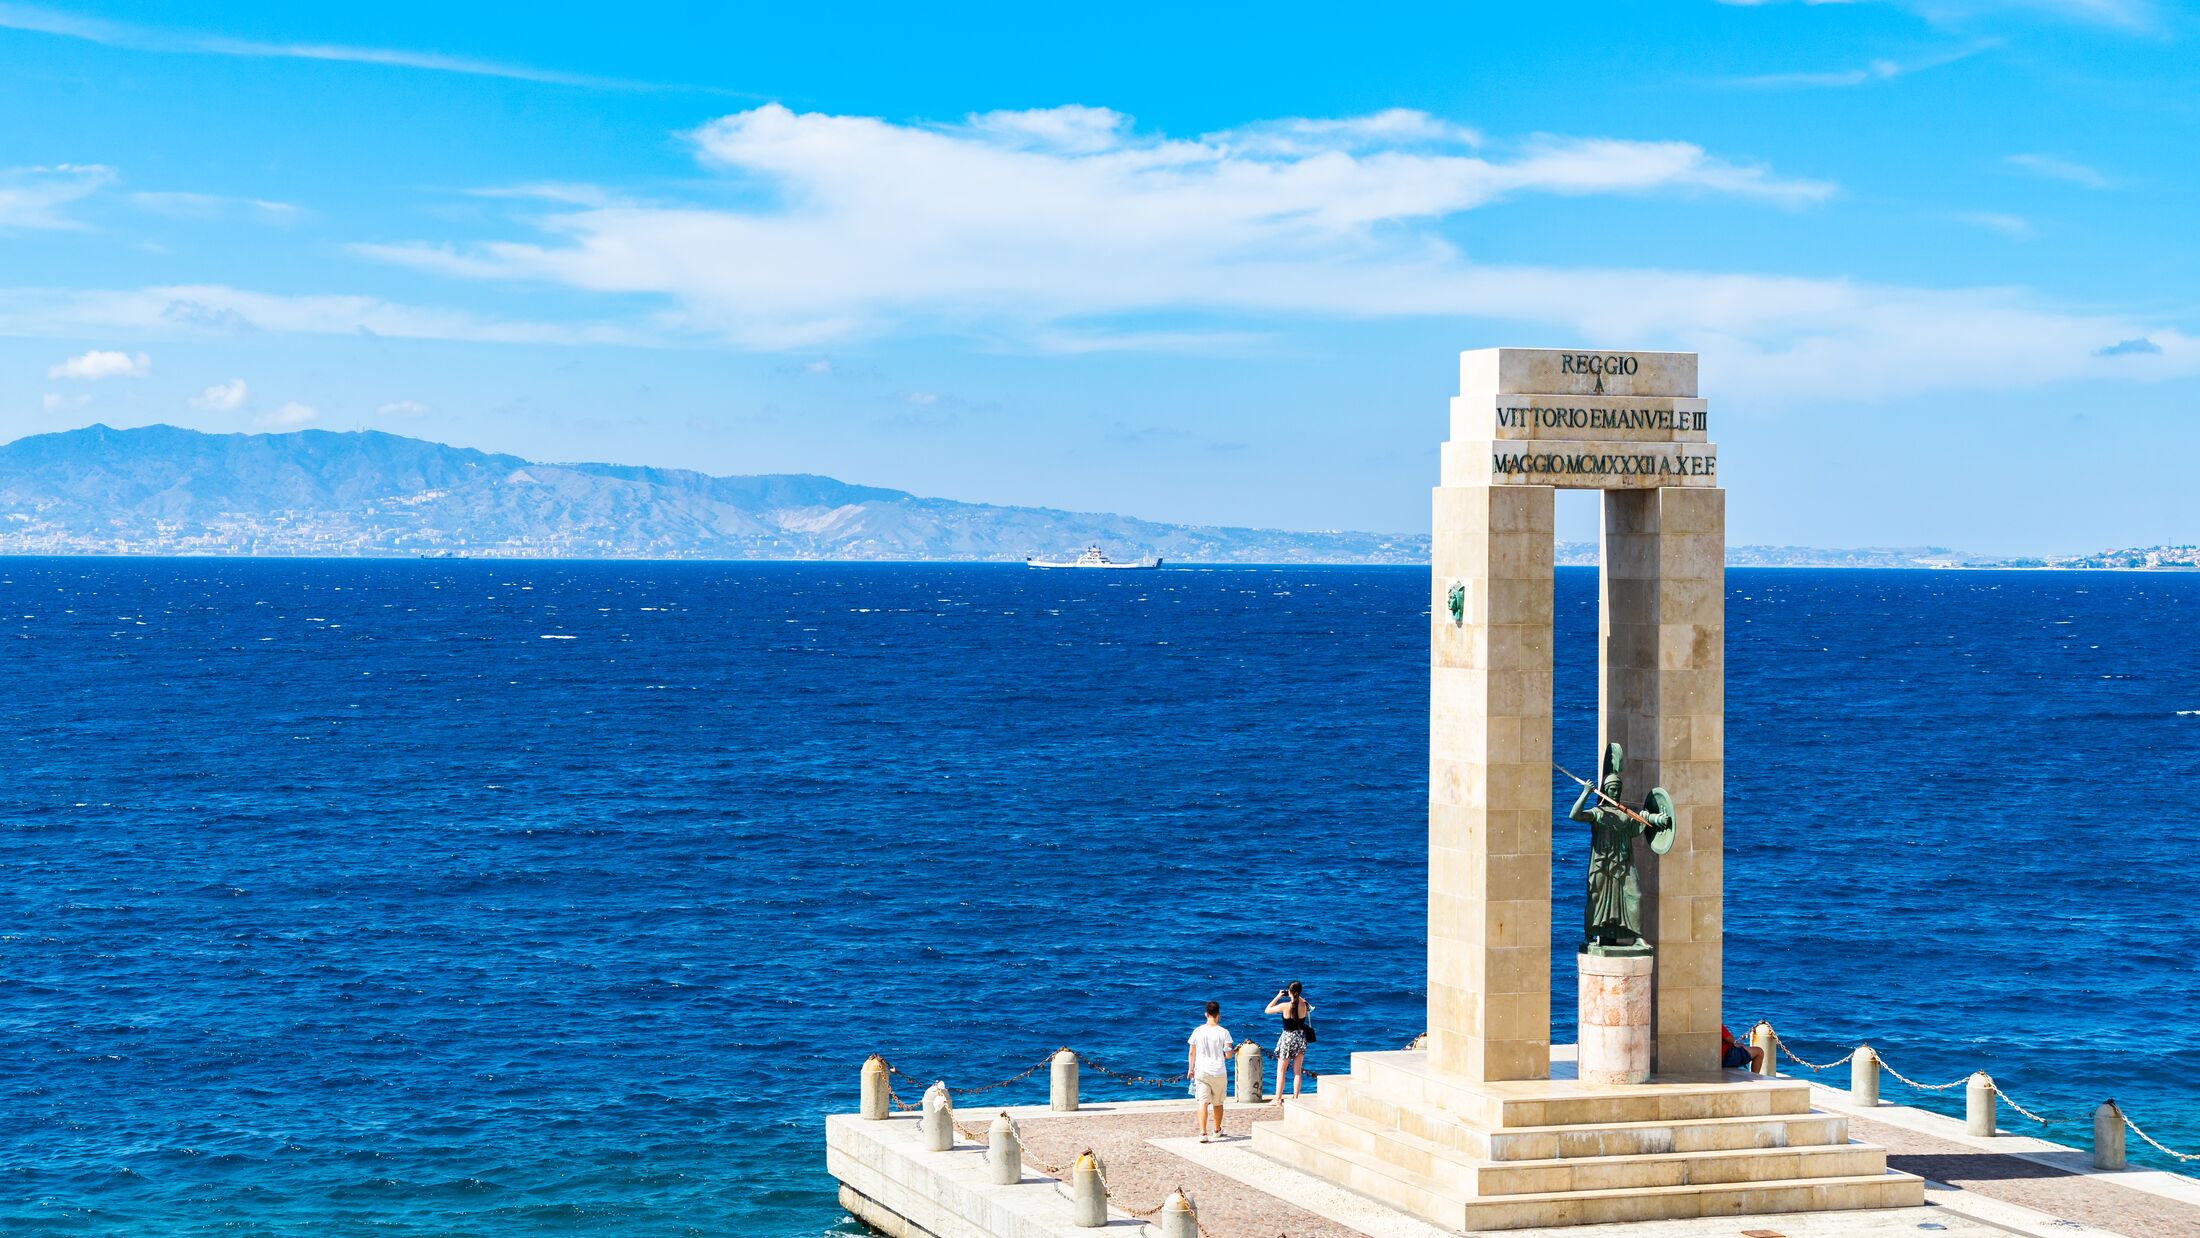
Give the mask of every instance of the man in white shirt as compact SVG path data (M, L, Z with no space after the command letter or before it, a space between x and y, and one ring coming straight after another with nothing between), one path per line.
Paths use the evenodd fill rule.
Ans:
M1199 1135L1202 1144L1222 1136L1227 1085L1228 1062L1234 1043L1232 1036L1219 1022L1219 1002L1209 1000L1205 1006L1205 1022L1194 1029L1189 1037L1188 1072L1199 1117ZM1210 1118L1213 1126L1212 1137L1209 1131Z

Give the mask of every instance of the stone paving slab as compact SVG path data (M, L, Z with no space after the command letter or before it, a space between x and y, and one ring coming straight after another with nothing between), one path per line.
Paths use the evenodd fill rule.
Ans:
M1169 1109L1106 1115L1079 1113L1045 1117L1018 1117L1018 1126L1025 1136L1025 1166L1064 1167L1088 1147L1099 1155L1106 1170L1112 1205L1134 1212L1156 1205L1179 1187L1196 1203L1202 1224L1215 1235L1287 1235L1291 1238L1365 1238L1364 1233L1245 1185L1211 1167L1188 1161L1150 1142L1161 1139L1196 1138L1197 1120L1190 1104ZM1215 1146L1249 1148L1252 1123L1281 1117L1280 1105L1231 1105L1225 1109L1225 1143Z
M2112 1175L2072 1172L1984 1141L1940 1134L1924 1112L1883 1105L1872 1118L1849 1106L1834 1105L1849 1115L1854 1136L1889 1148L1889 1165L1931 1179L1927 1207L1876 1211L1717 1218L1509 1231L1536 1238L1734 1238L1754 1229L1789 1238L1883 1238L1932 1232L1933 1238L1993 1238L2010 1233L2061 1238L2200 1238L2200 1206L2167 1192L2119 1185ZM1216 1238L1440 1238L1448 1232L1261 1156L1250 1147L1253 1125L1282 1117L1279 1105L1228 1105L1224 1140L1203 1145L1196 1141L1196 1118L1188 1101L1109 1103L1062 1115L1036 1106L1010 1108L1025 1138L1026 1182L1062 1174L1080 1151L1094 1149L1107 1165L1112 1203L1120 1211L1147 1212L1180 1187L1198 1204L1207 1234ZM980 1136L993 1110L973 1105L957 1115L968 1135ZM982 1154L966 1137L955 1155L980 1165ZM2001 1140L2007 1144L2039 1145L2037 1140ZM1137 1223L1119 1218L1110 1230Z
M1280 1106L1228 1106L1222 1142L1198 1144L1194 1113L1188 1105L1105 1115L1085 1112L1047 1116L1017 1112L1018 1128L1026 1135L1026 1169L1066 1166L1081 1151L1092 1148L1106 1164L1113 1203L1136 1211L1151 1207L1180 1187L1198 1205L1201 1221L1212 1238L1445 1238L1452 1233L1253 1153L1249 1134L1253 1123L1281 1118ZM1937 1238L2005 1238L2009 1230L1933 1207L1871 1211L1699 1219L1506 1231L1531 1238L1734 1238L1753 1229L1793 1238L1892 1238L1919 1234L1922 1216Z
M1852 1136L1887 1147L1889 1166L1978 1195L2017 1204L2046 1214L2140 1238L2200 1238L2200 1208L2109 1182L2092 1175L2072 1173L2014 1155L1989 1152L1915 1130L1860 1116L1850 1117Z

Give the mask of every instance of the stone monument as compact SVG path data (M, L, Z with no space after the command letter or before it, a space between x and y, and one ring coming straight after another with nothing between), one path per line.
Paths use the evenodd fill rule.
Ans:
M1316 1097L1255 1128L1255 1149L1453 1228L1483 1229L1722 1214L1921 1204L1922 1180L1886 1170L1884 1150L1848 1140L1845 1118L1810 1112L1808 1084L1720 1070L1723 799L1724 501L1694 354L1485 348L1465 353L1434 501L1432 545L1427 1050L1354 1054L1351 1074L1324 1074ZM1554 490L1601 491L1599 783L1577 801L1574 819L1592 828L1591 895L1577 956L1581 1061L1551 1050ZM1624 783L1655 790L1639 808L1623 802Z

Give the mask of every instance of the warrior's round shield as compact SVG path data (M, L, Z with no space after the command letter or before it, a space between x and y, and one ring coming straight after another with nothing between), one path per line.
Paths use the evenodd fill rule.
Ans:
M1674 809L1669 794L1661 787L1652 789L1644 805L1644 815L1662 827L1651 832L1648 840L1651 851L1659 855L1667 854L1672 848L1677 832L1674 823Z

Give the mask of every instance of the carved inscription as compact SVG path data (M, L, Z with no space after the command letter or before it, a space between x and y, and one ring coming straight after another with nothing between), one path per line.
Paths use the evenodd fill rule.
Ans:
M1592 429L1622 431L1671 432L1703 431L1707 429L1706 411L1660 408L1554 407L1509 407L1500 405L1496 410L1497 425L1502 428Z
M1625 354L1593 354L1567 353L1560 356L1560 373L1626 376L1637 374L1639 366L1638 358Z
M1492 454L1492 469L1500 475L1530 473L1572 476L1657 477L1715 476L1716 457L1708 454L1639 454L1606 451L1540 452L1509 453L1500 451Z

